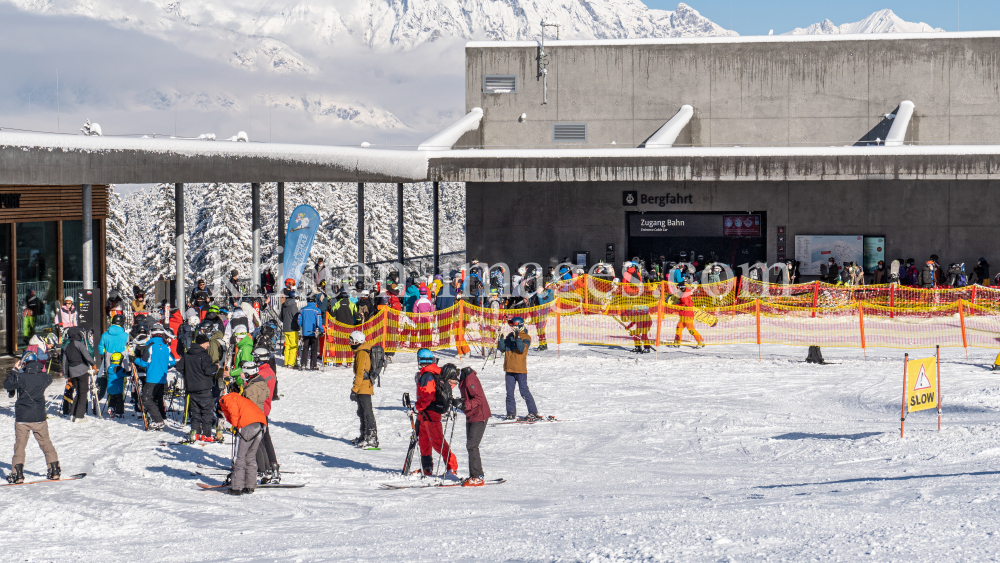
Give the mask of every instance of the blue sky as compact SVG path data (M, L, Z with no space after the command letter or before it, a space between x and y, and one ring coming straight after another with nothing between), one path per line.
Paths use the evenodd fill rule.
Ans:
M915 22L921 21L948 31L956 31L959 25L959 8L961 31L992 30L1000 29L1000 2L996 0L839 0L822 2L813 0L687 0L685 2L716 23L726 28L732 28L742 35L766 35L771 28L777 34L829 19L838 25L858 21L879 10L889 8L904 20ZM648 7L669 10L675 9L679 0L644 0Z

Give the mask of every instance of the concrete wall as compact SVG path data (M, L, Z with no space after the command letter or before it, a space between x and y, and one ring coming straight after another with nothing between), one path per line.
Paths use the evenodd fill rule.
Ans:
M700 211L733 212L762 211L767 213L767 256L770 264L777 260L776 226L787 225L788 257L794 257L794 235L842 234L849 235L886 235L886 259L911 258L921 261L936 253L943 263L965 262L969 274L980 255L1000 267L1000 224L994 211L1000 207L1000 180L860 180L856 181L718 182L572 182L550 183L467 183L467 257L487 262L504 261L510 264L533 261L547 266L576 250L590 250L592 262L603 259L606 243L615 243L617 261L623 258L627 249L625 219L627 211ZM622 192L631 190L652 195L669 193L693 196L692 204L657 206L623 207Z
M648 43L548 45L548 104L542 104L542 82L536 78L538 49L523 43L468 46L466 52L466 108L482 107L485 113L480 130L463 136L461 146L555 148L550 135L553 122L587 122L589 127L588 147L637 147L685 104L692 105L696 113L677 141L677 146L755 146L852 145L870 134L884 139L890 123L884 118L903 100L911 100L917 106L906 137L907 144L962 144L995 143L1000 120L1000 37L965 37L954 34L929 34L925 37L900 39L794 40L760 38L753 42L685 40ZM517 74L520 91L508 94L483 94L482 81L484 74ZM528 118L523 122L517 121L523 112Z

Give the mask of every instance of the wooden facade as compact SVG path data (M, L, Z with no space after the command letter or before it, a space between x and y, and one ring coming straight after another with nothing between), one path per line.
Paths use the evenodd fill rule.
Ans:
M83 245L80 239L68 240L64 238L63 221L80 221L83 217L82 185L54 185L42 186L0 185L0 225L9 225L9 272L0 272L8 280L18 280L18 223L55 222L56 232L56 296L60 305L63 299L64 271L64 249ZM100 290L101 308L106 300L106 255L106 220L108 216L110 191L107 185L92 185L92 217L95 221L93 236L94 277ZM6 332L4 336L6 351L13 354L23 345L18 337L22 329L18 324L18 311L23 305L17 301L17 283L5 283L4 296L7 305L4 309Z

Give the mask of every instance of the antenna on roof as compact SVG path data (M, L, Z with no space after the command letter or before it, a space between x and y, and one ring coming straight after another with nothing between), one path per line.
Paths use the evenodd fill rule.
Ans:
M547 56L544 50L545 32L547 27L556 27L556 40L559 40L559 30L560 24L557 22L548 22L542 19L541 24L541 39L538 57L538 71L536 79L541 78L543 82L543 104L547 104Z

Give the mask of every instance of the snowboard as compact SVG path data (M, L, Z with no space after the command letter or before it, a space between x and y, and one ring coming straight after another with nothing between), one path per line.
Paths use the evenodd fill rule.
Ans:
M25 482L17 484L6 484L0 485L4 487L26 485L38 484L45 483L52 483L64 481L80 480L86 477L87 473L80 473L65 478L49 480L49 479L35 481Z
M694 310L694 316L695 320L704 324L710 327L714 327L718 322L718 318L708 313L702 309L695 307Z
M461 487L463 482L459 481L454 483L442 483L428 484L424 483L412 484L397 484L385 483L379 486L384 490L397 490L408 489L431 488L442 488ZM507 481L501 477L497 479L484 481L484 485L495 485L504 483Z
M280 483L272 484L260 484L256 485L255 489L266 488L303 488L306 484L290 484ZM227 489L231 487L227 484L214 485L210 485L198 482L197 486L204 490L212 490Z
M899 283L899 273L900 265L899 260L895 260L891 263L888 282L893 283Z
M490 426L514 424L533 424L545 422L572 422L574 421L557 419L551 415L540 420L529 421L524 417L519 417L515 420L505 420L491 424Z

